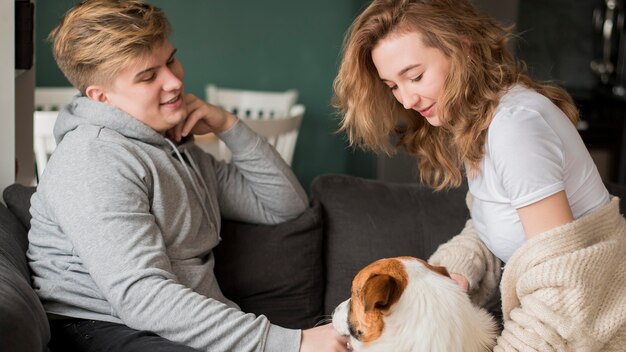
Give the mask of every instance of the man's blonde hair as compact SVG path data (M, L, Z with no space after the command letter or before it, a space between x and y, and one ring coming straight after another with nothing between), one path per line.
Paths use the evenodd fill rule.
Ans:
M52 43L54 57L59 67L70 82L84 94L87 87L93 84L109 84L129 62L146 54L157 44L165 40L171 31L171 26L164 14L159 8L139 0L83 0L68 11L59 24L50 34L48 38Z

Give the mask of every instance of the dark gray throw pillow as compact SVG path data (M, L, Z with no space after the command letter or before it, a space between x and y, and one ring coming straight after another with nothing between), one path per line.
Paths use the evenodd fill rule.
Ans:
M314 204L296 219L275 225L256 225L226 220L222 222L222 240L215 250L216 265L215 272L221 288L225 296L237 303L243 311L267 316L273 324L289 328L310 328L322 319L323 295L322 258L322 222L320 205Z
M37 187L27 186L19 184L13 184L4 189L3 198L8 208L19 220L27 231L30 229L30 222L31 218L30 209L30 200Z
M325 289L325 314L330 314L338 304L349 297L352 279L361 268L380 258L400 256L411 256L426 259L434 252L438 245L459 233L469 215L464 201L467 190L465 186L459 189L437 192L416 183L392 183L366 179L345 175L322 175L313 180L311 193L313 200L322 203L324 217Z

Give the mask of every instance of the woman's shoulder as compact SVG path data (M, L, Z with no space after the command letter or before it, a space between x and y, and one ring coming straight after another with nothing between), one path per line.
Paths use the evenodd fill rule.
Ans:
M562 146L561 133L557 130L561 128L559 123L554 123L553 119L561 119L569 123L566 116L560 117L564 114L546 98L542 95L530 89L521 87L515 87L506 93L501 100L501 104L496 111L487 131L487 151L491 154L500 154L510 156L524 151L550 149L560 149Z
M546 113L540 109L528 104L515 103L511 104L501 105L496 111L489 126L488 133L489 136L505 134L506 135L523 135L527 133L533 133L533 131L550 130L549 125L546 120Z
M508 112L508 114L500 114L503 115L509 115L513 113L519 113L531 111L537 113L543 113L546 109L553 110L554 108L558 109L547 97L534 90L518 84L511 87L504 91L501 97L495 114L497 115L502 112Z
M515 85L504 91L498 106L495 111L489 128L491 133L495 130L503 130L518 133L523 133L523 131L531 131L544 129L549 130L553 129L564 122L571 124L566 116L550 99L534 90L521 85Z

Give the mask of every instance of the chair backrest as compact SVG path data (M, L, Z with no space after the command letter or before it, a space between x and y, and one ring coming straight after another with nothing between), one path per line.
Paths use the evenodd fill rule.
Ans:
M35 90L35 110L40 111L60 111L66 104L70 103L73 97L78 94L78 90L72 87L37 87Z
M250 127L257 134L266 138L269 143L275 148L288 165L291 165L300 127L305 110L304 105L295 105L292 108L288 117L276 119L258 119L240 118L240 120ZM217 158L223 160L230 160L230 152L224 143L219 141L218 153Z
M297 103L298 91L293 89L282 92L270 91L258 91L223 88L210 84L206 86L206 99L211 104L219 106L235 114L254 131L267 139L270 144L276 149L287 164L291 165L300 127L305 110L305 106ZM230 153L225 144L220 141L218 147L204 145L203 149L215 155L219 160L230 160ZM198 143L202 148L203 138L196 138Z
M274 118L287 117L292 106L295 105L298 97L298 91L293 89L281 92L273 91L259 91L236 89L218 87L215 85L210 84L206 86L206 100L211 104L219 106L241 118L248 118L252 119L261 118Z
M33 138L34 142L34 149L37 173L37 179L40 180L44 169L50 156L56 147L56 142L53 133L53 129L57 118L58 112L56 111L35 111L34 114Z
M79 93L78 90L72 87L37 87L35 90L35 106L33 131L35 156L37 173L37 179L39 180L50 156L56 147L56 143L53 134L53 130L56 120L59 109L60 110L71 101L74 96Z

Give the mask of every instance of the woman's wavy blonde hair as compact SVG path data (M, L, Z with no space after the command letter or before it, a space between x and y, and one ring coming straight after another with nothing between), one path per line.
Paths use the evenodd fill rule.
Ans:
M400 147L417 156L421 182L437 189L461 185L465 165L470 176L479 171L484 152L486 133L503 90L514 84L522 84L546 96L562 110L574 124L578 119L578 112L571 98L564 89L548 83L534 81L528 74L525 64L513 56L507 46L512 33L488 17L477 12L467 0L374 0L353 22L345 38L342 61L334 85L333 105L342 113L340 131L346 132L351 145L378 152L394 153L395 149L390 142L390 136L398 132ZM439 49L450 59L450 70L437 104L441 127L433 127L414 110L406 110L393 96L379 77L371 57L371 52L378 42L389 36L414 31L420 33L425 45Z
M151 52L154 46L167 38L171 31L171 26L164 14L159 8L139 0L83 0L70 9L64 16L57 27L50 33L48 38L52 43L55 61L69 81L84 94L87 87L93 83L109 84L128 63Z

